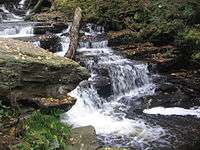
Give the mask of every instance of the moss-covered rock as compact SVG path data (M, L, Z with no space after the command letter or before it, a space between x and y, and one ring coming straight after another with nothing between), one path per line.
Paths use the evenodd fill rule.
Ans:
M60 57L53 54L41 48L35 48L32 44L10 39L5 39L1 38L0 41L0 95L9 99L26 99L38 97L44 97L61 98L65 96L79 84L79 82L89 77L87 70L72 60L65 58Z
M35 15L30 16L30 18L26 18L32 21L39 22L66 22L68 21L68 17L63 13L59 11L46 11L48 12L44 12L33 14Z

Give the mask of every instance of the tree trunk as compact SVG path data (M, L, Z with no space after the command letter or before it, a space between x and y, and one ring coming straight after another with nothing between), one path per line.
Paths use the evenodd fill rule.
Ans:
M30 13L34 13L37 12L40 7L41 7L42 3L44 0L38 0L37 4L36 4L30 12Z
M82 11L80 7L77 7L75 11L74 16L73 22L70 30L70 43L69 48L66 54L65 53L65 57L72 59L74 59L75 55L75 52L78 46L79 31L81 19L82 19Z

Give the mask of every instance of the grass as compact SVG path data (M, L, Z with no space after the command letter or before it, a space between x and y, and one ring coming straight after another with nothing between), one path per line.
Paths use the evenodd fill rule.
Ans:
M31 114L28 118L23 120L16 124L11 125L14 120L18 120L19 117L20 119L20 115L19 111L12 108L8 106L3 104L1 100L0 101L0 132L3 138L4 135L10 137L15 141L19 144L17 144L14 142L9 142L7 146L7 147L11 149L28 150L52 150L56 149L63 150L67 150L67 145L70 133L70 127L63 123L61 123L59 117L62 112L61 112L57 110L53 110L50 112L46 112L36 111ZM7 139L1 139L1 142L8 142ZM10 134L13 129L14 134ZM0 146L1 148L1 144L0 142ZM11 145L14 144L15 143L15 145Z
M59 117L62 112L61 112L57 110L53 110L49 112L45 112L37 111L33 112L28 118L21 121L17 123L17 124L12 121L17 120L21 117L19 111L12 108L2 103L1 99L0 102L0 132L3 138L4 135L9 137L12 138L12 142L8 143L7 147L11 149L28 150L52 150L56 149L63 150L67 150L67 146L70 133L70 127L63 123L61 123ZM1 138L0 146L1 148L1 142L8 142L6 138L2 139ZM13 131L13 135L12 132L10 132Z
M31 149L38 150L45 150L62 149L66 150L67 148L67 143L70 133L70 129L67 125L60 122L59 117L59 113L54 111L54 112L49 115L46 114L39 111L37 111L32 114L30 118L29 118L23 123L26 130L25 134L21 136L21 143L17 145L17 148L21 150L27 150Z

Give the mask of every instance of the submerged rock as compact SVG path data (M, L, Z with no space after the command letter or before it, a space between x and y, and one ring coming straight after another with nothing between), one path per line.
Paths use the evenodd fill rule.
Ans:
M30 99L38 97L58 98L61 99L65 97L67 93L74 89L81 81L89 77L87 70L72 60L66 58L62 58L51 53L41 48L36 48L31 44L23 42L16 40L0 38L0 96L8 99L13 100Z

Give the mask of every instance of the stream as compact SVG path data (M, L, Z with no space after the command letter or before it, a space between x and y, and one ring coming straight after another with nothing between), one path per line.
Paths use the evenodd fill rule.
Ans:
M78 98L78 101L72 109L63 117L62 121L65 121L76 126L84 126L91 125L95 127L99 141L106 145L124 147L135 147L143 149L150 144L154 144L154 141L163 143L163 141L159 139L165 135L165 131L159 126L151 126L141 118L129 119L126 117L129 112L129 110L133 101L145 95L150 95L154 93L155 85L153 84L151 76L148 70L148 66L145 64L131 61L114 52L112 49L107 46L108 42L105 38L102 37L103 33L103 28L89 24L86 27L89 32L83 32L89 39L80 42L80 48L77 50L80 61L84 63L86 67L90 70L91 76L87 81L83 81L75 90L70 93L71 96ZM98 40L93 39L95 36Z
M69 112L63 114L61 121L73 125L73 127L77 127L91 125L95 127L99 145L104 146L120 147L140 150L163 149L174 149L175 145L174 146L173 141L176 145L180 141L175 136L181 134L179 131L186 130L184 124L180 125L181 120L194 121L196 116L200 118L200 113L199 108L184 109L182 108L173 108L167 109L160 107L150 109L146 109L141 112L136 111L137 106L141 103L140 101L142 97L155 94L156 84L154 83L154 79L160 77L157 74L150 72L148 64L141 62L130 60L124 57L117 51L109 47L108 44L103 27L92 24L88 24L80 31L82 35L77 52L77 60L90 71L91 77L86 81L81 82L79 86L69 94L77 99L76 103ZM15 11L3 4L0 5L0 37L19 39L25 41L32 42L35 46L42 47L42 44L39 37L43 35L33 33L37 27L43 26L42 22L32 22L24 21L25 16L28 15L29 11L27 7L28 0L21 0L20 2L12 7L16 10ZM67 34L69 31L70 25L61 32L53 33L56 37L59 37L59 43L54 44L55 54L63 57L67 50L68 49L70 40ZM45 35L52 35L48 31ZM172 127L171 123L178 124ZM188 117L188 115L194 116L195 117Z

